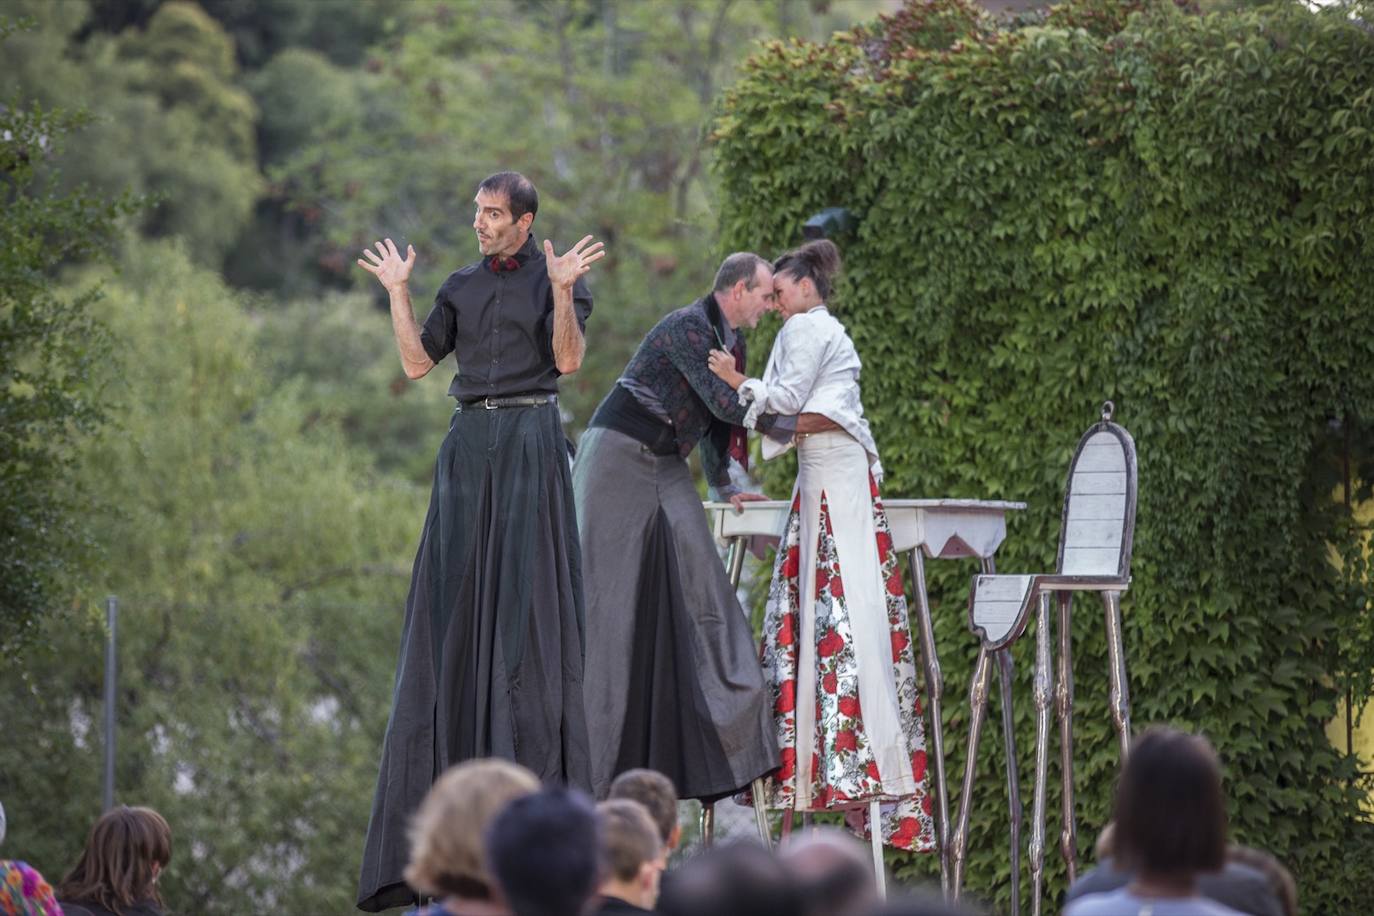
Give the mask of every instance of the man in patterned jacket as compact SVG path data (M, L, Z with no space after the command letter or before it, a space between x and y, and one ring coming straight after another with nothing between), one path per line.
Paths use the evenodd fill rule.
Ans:
M737 506L762 495L741 492L730 476L731 463L746 466L745 433L740 424L746 412L734 391L707 368L711 349L730 351L743 368L745 351L741 330L754 327L774 299L770 264L754 253L729 255L719 268L711 293L665 317L650 331L589 424L572 473L580 528L587 623L587 654L584 684L593 790L603 798L617 773L644 766L672 778L680 797L712 800L732 793L779 765L772 716L749 625L720 562L686 458L696 447L712 494ZM760 417L757 430L781 441L830 426L824 417Z

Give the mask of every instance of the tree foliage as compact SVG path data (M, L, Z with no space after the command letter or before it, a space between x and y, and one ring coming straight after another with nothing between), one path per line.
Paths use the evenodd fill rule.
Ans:
M81 517L81 490L71 484L74 447L97 428L106 414L90 383L92 372L107 354L100 327L91 314L99 297L96 287L58 291L57 271L75 259L97 256L110 244L120 215L133 207L127 197L111 200L83 191L61 192L55 175L44 168L86 121L82 112L47 108L13 96L0 103L0 506L0 653L17 652L45 611L71 601L88 566L90 542ZM7 46L17 24L0 18L0 46Z
M65 188L86 186L108 196L128 190L153 199L141 216L141 231L154 237L180 237L200 262L217 268L247 223L262 187L256 156L256 105L238 85L232 45L221 27L192 2L172 2L161 6L144 27L113 35L98 33L77 41L90 10L85 2L44 3L37 0L14 0L17 11L30 13L39 27L7 42L5 69L0 88L46 107L89 110L93 116L78 145L69 149L60 161Z
M119 276L104 280L116 357L100 375L120 433L80 455L80 472L100 498L87 509L86 522L107 553L103 586L120 597L117 801L154 806L173 824L176 852L160 888L175 912L203 914L346 912L352 903L390 685L413 542L426 497L422 489L377 475L367 454L347 445L337 424L313 411L296 383L273 380L245 305L212 274L192 266L182 251L163 245L132 249ZM49 632L52 648L26 677L0 681L7 726L28 737L0 748L0 786L11 824L7 844L52 877L70 867L99 804L102 631L96 619ZM44 766L34 766L33 748L43 747Z
M420 258L412 288L421 311L446 274L474 258L471 194L481 177L502 169L520 169L540 187L541 205L533 231L566 247L588 232L607 242L609 254L590 279L597 302L584 367L562 384L563 398L578 423L586 421L650 326L664 313L703 294L717 262L713 205L702 134L720 86L731 78L734 65L756 39L772 34L786 20L791 27L819 31L844 20L845 3L824 14L797 0L768 2L649 0L631 4L581 0L566 3L472 2L415 7L416 13L371 52L364 81L347 117L324 119L316 143L301 148L270 175L303 213L328 214L322 225L331 243L320 256L356 283L372 282L352 265L358 249L385 235L416 246Z
M723 197L752 203L721 214L726 243L776 248L796 242L800 222L823 206L846 205L862 219L844 246L847 274L835 302L865 361L864 397L884 459L889 494L1025 499L1030 509L1012 522L998 565L1009 572L1052 569L1070 449L1108 397L1140 448L1140 500L1125 635L1136 724L1167 721L1203 730L1222 750L1236 839L1272 850L1295 871L1309 912L1356 913L1369 895L1371 845L1348 784L1355 763L1331 748L1322 731L1335 712L1334 672L1368 687L1369 582L1360 567L1330 563L1333 548L1348 558L1367 557L1367 539L1339 497L1339 468L1352 465L1355 489L1370 479L1373 339L1374 38L1348 16L1286 3L1203 17L1155 0L1067 2L1037 24L1002 32L963 0L933 0L822 44L774 42L752 57L726 98L714 134ZM1106 818L1117 761L1109 726L1101 610L1081 597L1075 604L1080 860ZM985 740L974 812L969 887L1005 906L1009 893L1000 749ZM975 644L963 625L969 570L931 563L947 696L965 696ZM1030 639L1018 646L1020 773L1031 773ZM961 770L966 703L946 704L951 773ZM931 861L902 861L900 873L931 873ZM1055 891L1063 890L1063 866L1050 856ZM791 470L769 470L777 486Z

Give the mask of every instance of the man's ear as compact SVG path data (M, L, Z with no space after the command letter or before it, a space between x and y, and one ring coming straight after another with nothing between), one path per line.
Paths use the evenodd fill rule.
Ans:
M522 232L528 232L535 217L533 213L526 213L515 222Z
M637 874L635 884L642 889L651 889L659 873L659 868L654 860L648 860L642 863Z

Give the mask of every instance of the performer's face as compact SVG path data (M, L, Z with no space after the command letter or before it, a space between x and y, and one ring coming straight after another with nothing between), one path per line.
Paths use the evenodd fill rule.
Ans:
M773 300L773 277L771 269L760 263L756 268L754 279L754 287L750 289L741 287L739 303L736 312L738 319L737 327L753 329L764 313L772 308Z
M518 221L512 218L508 199L504 194L487 191L478 191L475 200L476 209L473 224L478 240L480 253L485 257L497 255L513 256L524 243L526 234L533 219L533 214L525 214Z
M776 302L776 309L785 321L794 315L804 312L820 302L814 284L809 278L804 278L799 282L785 272L774 274L773 283Z

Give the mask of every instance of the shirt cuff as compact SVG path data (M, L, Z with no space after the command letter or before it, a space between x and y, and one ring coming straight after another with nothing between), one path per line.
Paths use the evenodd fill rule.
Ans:
M769 438L778 443L784 445L792 444L795 438L798 421L798 415L763 414L757 420L757 429Z
M708 486L708 496L711 501L721 502L728 501L730 497L742 492L741 488L731 482L715 486Z

